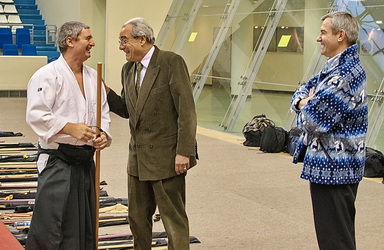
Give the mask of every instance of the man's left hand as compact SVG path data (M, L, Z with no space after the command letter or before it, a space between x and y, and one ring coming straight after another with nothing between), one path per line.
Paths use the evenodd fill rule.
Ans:
M190 167L189 162L189 156L186 156L177 154L175 158L175 171L177 175L179 175L186 172L189 168Z
M107 136L103 131L102 133L101 131L100 136L94 138L93 141L93 145L97 152L98 151L103 149L107 146L108 138L107 140Z

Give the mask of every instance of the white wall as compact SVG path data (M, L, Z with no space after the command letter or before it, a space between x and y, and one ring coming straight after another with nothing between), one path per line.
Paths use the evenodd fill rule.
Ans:
M47 58L44 56L0 56L0 90L26 90L29 80L36 70L43 66L47 63Z
M43 17L48 25L55 25L59 28L64 22L75 20L80 21L80 2L77 0L66 0L64 1L60 0L36 0L36 4L38 5L38 8L43 16Z

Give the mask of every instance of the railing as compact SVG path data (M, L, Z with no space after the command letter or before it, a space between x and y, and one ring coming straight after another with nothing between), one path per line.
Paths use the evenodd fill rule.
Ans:
M56 40L57 29L56 25L46 25L46 44L55 44Z

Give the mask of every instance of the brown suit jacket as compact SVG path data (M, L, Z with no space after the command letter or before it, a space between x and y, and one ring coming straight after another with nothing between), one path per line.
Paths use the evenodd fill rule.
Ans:
M187 67L181 56L169 51L161 51L156 47L149 64L141 86L139 96L135 93L135 62L127 62L122 69L122 91L119 97L112 89L108 95L108 101L111 111L129 120L131 137L129 147L128 174L138 176L140 180L160 180L175 176L175 156L178 154L190 156L190 167L196 165L197 148L196 143L196 131L197 121L194 101Z

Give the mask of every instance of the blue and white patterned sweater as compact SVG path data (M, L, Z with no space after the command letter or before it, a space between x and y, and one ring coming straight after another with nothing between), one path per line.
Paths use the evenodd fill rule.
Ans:
M362 179L365 165L365 140L368 124L368 108L366 90L366 75L358 56L357 45L352 45L337 56L329 60L325 68L317 75L308 81L306 85L300 87L293 96L291 102L291 109L298 113L297 120L297 125L303 132L298 142L293 158L293 162L297 163L298 156L306 144L308 148L304 160L304 164L301 177L311 182L330 185L359 183ZM315 88L315 94L301 110L297 110L297 102L307 97L311 88ZM332 160L328 159L319 141L320 139Z

